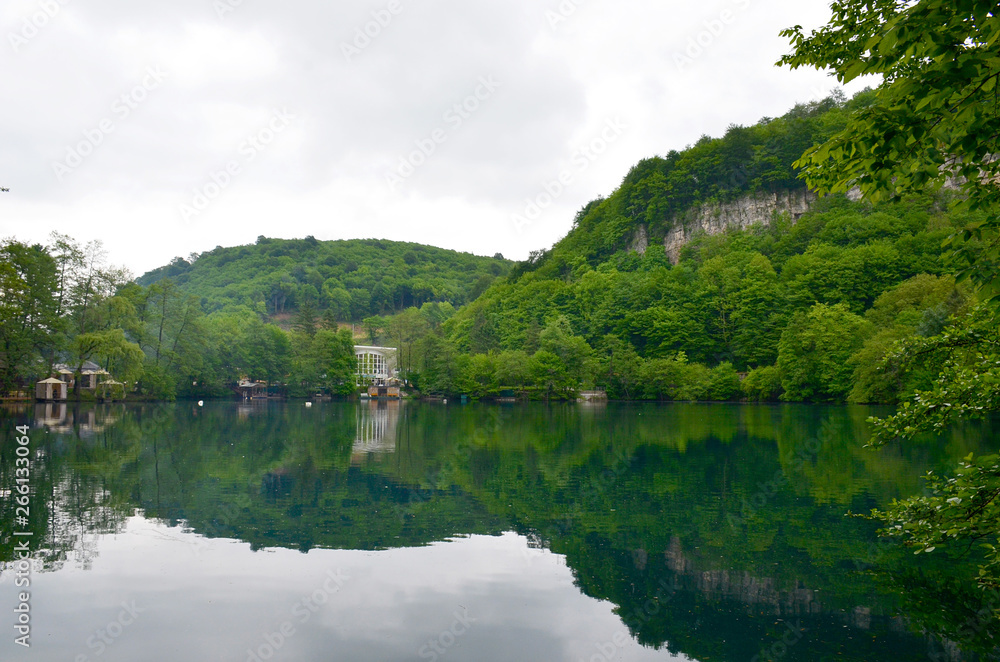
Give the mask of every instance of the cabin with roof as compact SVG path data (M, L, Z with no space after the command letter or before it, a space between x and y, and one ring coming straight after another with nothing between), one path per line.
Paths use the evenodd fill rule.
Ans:
M85 361L80 368L80 388L83 390L95 391L100 383L111 378L110 373L97 364L92 361ZM71 390L75 387L75 381L76 373L74 368L65 364L56 364L53 368L55 377L65 382Z
M252 381L248 379L242 379L237 383L237 388L243 400L260 399L268 398L268 387L266 383Z
M63 402L67 400L68 384L60 379L50 378L36 383L36 400L43 402Z

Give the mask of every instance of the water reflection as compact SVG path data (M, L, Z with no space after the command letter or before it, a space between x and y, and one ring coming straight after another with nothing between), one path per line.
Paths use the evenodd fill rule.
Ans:
M34 426L43 427L53 432L68 434L76 434L82 437L88 437L103 431L106 426L113 425L119 420L112 408L103 408L99 411L94 409L71 408L67 403L35 403L34 408Z
M369 455L382 455L395 452L396 447L396 428L400 415L400 408L406 405L402 402L397 400L390 401L384 400L361 401L357 407L356 425L357 435L352 448L352 464L359 464Z
M190 569L206 584L198 595L244 604L260 616L280 607L265 583L236 597L223 569L254 566L256 573L306 579L270 566L272 551L259 557L249 550L296 550L309 558L387 559L354 566L369 597L347 600L353 615L329 612L327 619L347 619L382 608L389 620L356 625L351 637L338 630L339 644L354 653L338 659L419 659L419 637L448 629L458 608L439 596L452 572L468 578L451 597L476 603L489 614L478 634L446 648L448 659L485 659L486 641L517 631L523 634L521 659L588 659L612 648L624 659L677 657L702 660L922 659L948 650L949 659L975 659L969 651L987 651L997 627L966 588L974 559L928 557L915 566L909 553L880 543L870 522L844 516L920 490L919 476L929 469L942 470L995 436L990 426L959 426L945 438L873 452L862 449L869 409L836 407L748 407L723 405L443 407L404 403L321 403L313 408L264 401L249 407L233 404L115 406L35 413L36 493L48 495L32 513L39 557L49 569L101 566L98 551L116 566L134 565L140 587L154 580L156 562L111 546L106 534L117 533L146 550L155 530L159 546L172 536L197 552ZM553 604L521 581L487 582L492 563L509 567L562 596ZM420 589L392 587L374 576L398 571L425 582ZM8 483L13 471L10 439L3 437L0 474ZM526 623L518 603L561 614ZM318 646L334 635L319 629L297 646ZM564 625L574 619L593 618L593 633ZM94 592L111 578L76 578ZM62 571L49 580L51 592L62 593ZM416 626L417 614L431 615L442 623ZM943 619L931 604L950 604L951 619ZM386 609L402 591L407 609ZM13 559L11 541L3 541L2 559ZM258 585L252 575L240 575L236 582ZM383 639L405 641L403 647L382 646ZM204 619L223 618L210 609ZM564 593L569 580L576 598ZM615 643L623 632L629 645Z

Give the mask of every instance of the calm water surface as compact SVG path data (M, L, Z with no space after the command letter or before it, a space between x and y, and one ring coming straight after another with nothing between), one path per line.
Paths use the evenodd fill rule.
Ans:
M935 555L915 559L909 551L879 542L874 523L845 514L860 513L921 490L920 476L930 470L947 471L959 457L995 446L997 424L965 425L943 437L874 452L863 449L871 409L843 407L700 405L441 405L273 402L80 407L36 406L0 414L0 562L1 659L75 662L331 660L551 661L988 660L997 623L976 614L983 601L969 585L976 559ZM31 425L31 649L15 645L13 608L17 605L14 520L15 429L18 425Z

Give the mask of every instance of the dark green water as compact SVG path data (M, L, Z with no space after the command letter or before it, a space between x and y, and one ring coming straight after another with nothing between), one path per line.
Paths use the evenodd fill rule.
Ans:
M996 424L964 425L944 437L873 452L862 448L870 409L844 407L692 405L523 406L324 403L308 408L300 403L224 403L61 408L38 406L0 414L0 561L1 660L148 660L470 660L589 661L620 660L977 660L990 658L997 623L977 614L983 599L971 585L976 559L940 554L920 557L880 542L870 521L849 516L920 491L926 470L947 471L959 457L996 445ZM15 517L16 425L31 425L30 543L34 560L29 589L17 588ZM14 644L18 592L30 589L31 649Z

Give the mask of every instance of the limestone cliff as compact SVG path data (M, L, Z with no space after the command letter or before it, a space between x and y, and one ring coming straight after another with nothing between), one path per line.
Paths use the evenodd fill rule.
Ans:
M663 240L667 256L675 265L679 259L681 248L696 235L703 234L713 235L722 233L730 229L745 229L756 224L769 224L776 214L789 214L794 221L803 215L817 198L813 192L804 190L770 193L759 192L727 203L699 205L687 211L682 217L674 219L671 229ZM645 236L645 228L640 228L633 246L633 250L641 246L644 252L645 247L639 239Z

